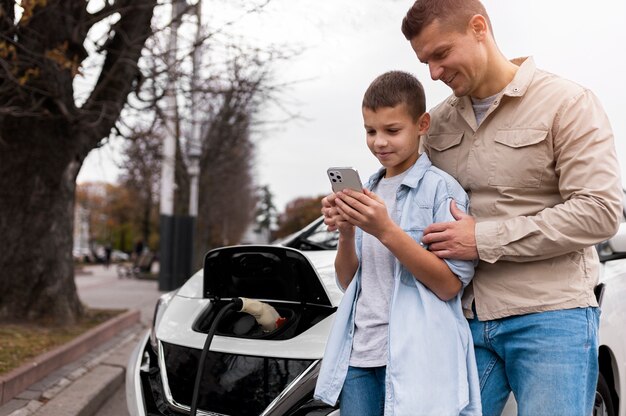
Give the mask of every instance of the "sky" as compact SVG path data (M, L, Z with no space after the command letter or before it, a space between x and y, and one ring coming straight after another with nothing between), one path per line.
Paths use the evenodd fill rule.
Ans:
M381 73L395 69L411 72L421 80L426 91L427 107L432 107L449 95L450 91L443 83L431 80L426 65L420 64L400 30L401 20L413 1L395 0L273 0L262 15L249 17L240 25L242 34L251 36L260 41L288 44L303 48L301 54L276 68L276 76L287 81L306 80L292 85L285 93L290 111L299 113L301 117L263 130L254 139L257 144L255 175L258 185L269 185L276 206L281 212L287 203L298 197L311 197L331 192L325 170L332 166L351 166L357 168L363 181L380 166L367 148L361 112L362 95L371 81ZM591 6L588 0L484 0L484 4L490 16L497 44L506 57L533 56L537 67L572 80L590 89L600 98L613 127L622 176L626 179L626 118L624 101L626 94L626 0L599 0ZM90 153L78 177L78 182L97 180L114 182L118 176L114 161L119 159L119 143L114 142ZM281 117L275 109L261 116L273 119Z

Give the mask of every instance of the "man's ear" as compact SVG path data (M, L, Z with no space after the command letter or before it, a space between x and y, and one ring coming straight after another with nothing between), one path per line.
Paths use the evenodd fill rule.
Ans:
M420 135L425 135L428 131L430 127L430 113L426 112L422 114L418 120L418 124L419 132Z
M486 36L488 32L488 25L485 17L479 14L475 14L470 20L468 24L468 28L471 32L476 38L478 40L483 40Z

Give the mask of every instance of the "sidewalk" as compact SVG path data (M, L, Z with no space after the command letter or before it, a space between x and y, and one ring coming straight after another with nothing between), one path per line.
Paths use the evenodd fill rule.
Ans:
M91 416L105 403L109 396L123 385L128 357L142 335L150 326L155 303L160 295L156 281L151 281L132 279L118 279L114 264L108 269L101 265L86 266L76 275L75 280L80 298L88 307L101 308L120 308L136 310L127 314L131 316L131 322L127 318L125 323L105 333L94 334L101 340L100 345L66 365L54 371L31 385L12 399L0 407L0 416ZM78 340L79 348L90 345L88 340ZM38 363L37 366L43 366L47 363ZM59 359L50 356L49 360Z

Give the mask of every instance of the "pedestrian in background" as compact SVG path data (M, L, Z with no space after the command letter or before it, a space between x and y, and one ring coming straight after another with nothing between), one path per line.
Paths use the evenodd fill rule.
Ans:
M105 247L105 267L108 268L110 264L111 260L112 251L112 247L110 243L106 243L108 244Z

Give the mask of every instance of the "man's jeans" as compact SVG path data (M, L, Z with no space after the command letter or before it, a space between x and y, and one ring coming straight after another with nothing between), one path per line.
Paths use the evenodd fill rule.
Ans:
M340 410L341 416L382 416L384 412L385 388L385 380L386 366L367 368L353 367L349 366L348 370L340 396Z
M469 321L475 345L475 350L480 381L482 406L484 416L500 415L511 390L516 398L519 416L557 416L590 415L592 411L598 374L598 328L600 312L598 308L588 307L529 314L481 322L475 318Z

